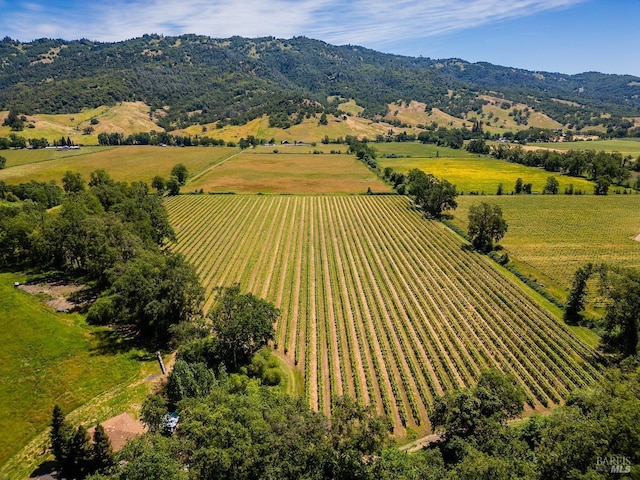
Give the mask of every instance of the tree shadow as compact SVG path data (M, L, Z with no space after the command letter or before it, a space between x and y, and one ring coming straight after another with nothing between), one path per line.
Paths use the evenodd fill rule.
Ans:
M138 351L137 354L140 360L145 360L149 358L155 358L153 354L149 353L151 345L143 340L134 326L128 325L119 325L112 327L107 327L93 332L93 336L96 341L96 345L90 350L91 355L99 356L100 355L115 355Z
M34 479L38 479L45 480L58 478L53 474L56 473L56 463L52 460L41 462L38 466L30 475L29 478Z

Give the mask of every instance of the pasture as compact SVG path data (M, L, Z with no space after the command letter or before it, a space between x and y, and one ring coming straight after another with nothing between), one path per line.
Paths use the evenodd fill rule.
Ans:
M529 148L546 148L563 151L574 150L590 150L612 152L618 152L625 156L630 154L635 160L640 154L640 139L634 138L620 139L605 140L587 141L565 142L539 143L533 143L528 145Z
M97 169L105 169L116 181L143 181L150 183L155 174L168 178L172 167L178 163L183 163L192 175L236 152L237 148L223 147L192 147L188 148L149 146L119 146L110 148L100 147L84 147L78 150L58 152L54 150L9 150L2 154L8 159L7 168L0 170L0 180L11 184L24 183L34 180L42 182L55 181L59 184L65 172L69 170L81 173L87 181L91 172Z
M188 182L185 190L202 189L206 192L265 193L343 194L365 193L369 187L375 192L391 192L390 187L383 182L361 162L352 155L342 155L297 153L300 147L290 147L278 147L278 153L254 153L250 150L244 151L207 169Z
M494 367L513 373L526 390L529 408L542 409L555 405L576 386L586 385L598 379L595 352L530 296L536 294L508 279L492 261L465 248L465 243L440 223L425 221L401 196L246 196L199 195L171 197L165 202L179 242L171 247L186 256L196 268L206 290L206 309L212 307L214 288L239 282L241 288L275 303L281 310L274 346L303 372L305 397L313 408L330 414L331 396L347 394L366 404L371 404L394 420L396 435L429 431L427 409L435 397L453 389L473 385L483 368Z
M509 229L501 244L512 256L539 271L566 289L570 287L575 269L589 262L597 263L601 262L640 268L640 241L633 240L640 234L640 195L611 195L605 196L550 196L524 196L458 197L458 207L453 213L456 223L466 230L469 206L476 202L485 201L499 205L508 224Z
M0 430L0 466L38 434L44 431L48 425L54 404L59 404L65 412L69 412L104 392L121 384L129 384L140 377L142 364L137 350L124 353L112 348L106 329L88 326L80 315L57 313L38 298L13 287L15 281L24 282L24 276L11 273L0 273L0 326L2 333L0 340ZM145 395L142 391L137 401Z
M104 132L108 133L119 132L127 135L132 133L156 131L160 128L149 118L150 107L141 102L122 102L112 106L103 106L69 114L36 114L27 116L27 124L34 128L27 128L18 134L26 138L46 138L50 143L63 137L68 137L77 144L88 145L98 145L97 134ZM9 126L0 126L0 136L8 136L11 132ZM95 130L90 134L84 134L84 129L90 126ZM3 119L8 112L0 112L0 119ZM92 124L91 119L96 119L98 123Z
M545 171L541 168L529 167L496 159L481 157L469 157L466 151L467 156L452 158L433 158L379 158L378 163L381 169L390 167L397 171L405 173L414 168L447 180L457 186L458 191L463 193L476 192L482 194L493 194L497 192L498 184L502 183L505 195L513 190L517 178L522 178L525 183L532 183L532 192L541 192L549 176L555 176L560 185L559 190L561 194L572 183L575 189L580 189L589 194L593 193L593 183L583 178L570 177Z

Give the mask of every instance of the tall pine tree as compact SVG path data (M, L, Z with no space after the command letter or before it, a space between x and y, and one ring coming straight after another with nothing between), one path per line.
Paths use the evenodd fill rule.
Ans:
M73 428L66 420L61 408L56 404L53 409L50 436L52 451L57 464L59 473L61 477L65 476L70 471L71 449L71 441L73 434Z
M111 443L102 425L98 424L95 429L93 436L93 444L92 448L93 454L93 470L97 472L103 472L114 465L114 455Z

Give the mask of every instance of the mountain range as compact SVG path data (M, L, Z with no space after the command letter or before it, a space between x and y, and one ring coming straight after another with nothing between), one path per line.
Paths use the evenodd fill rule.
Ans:
M466 118L481 110L487 96L524 104L565 126L578 130L598 126L633 126L626 118L640 117L640 78L628 75L614 75L591 72L574 75L531 71L454 59L417 58L383 53L357 46L336 46L304 37L281 39L270 37L249 39L238 37L219 39L197 35L168 36L146 35L114 44L80 40L41 39L25 43L5 37L0 43L0 110L11 110L23 114L79 112L83 109L132 101L141 101L150 106L150 119L167 130L209 123L240 125L263 115L293 118L327 113L338 114L338 103L351 99L364 109L359 115L372 119L387 117L392 102L421 102L429 110L435 108L455 117Z

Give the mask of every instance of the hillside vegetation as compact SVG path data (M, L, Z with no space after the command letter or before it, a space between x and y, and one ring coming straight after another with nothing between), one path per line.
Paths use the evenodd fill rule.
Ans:
M476 114L490 114L491 97L507 100L510 109L525 104L531 112L530 117L513 115L519 125L541 121L545 126L564 125L577 129L596 126L629 129L634 123L625 124L622 117L638 117L640 112L640 79L630 76L591 73L568 75L512 69L484 63L472 64L458 59L438 60L385 54L357 46L336 46L302 37L285 40L270 37L251 39L236 37L221 39L192 35L176 37L145 35L139 38L113 43L40 39L27 44L7 38L0 42L0 110L13 110L24 115L61 113L70 114L125 102L143 102L150 107L145 113L148 120L167 130L214 123L240 125L267 114L272 125L286 128L323 112L336 115L341 111L373 119L394 116L389 104L415 101L426 105L427 113L454 117L462 121ZM352 98L360 108L344 106ZM73 126L86 122L74 115Z

